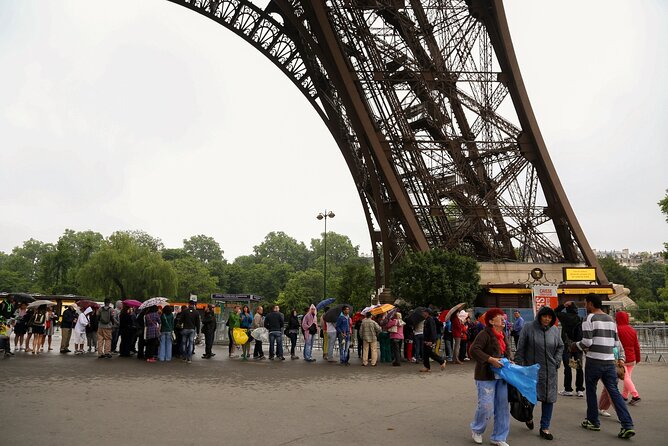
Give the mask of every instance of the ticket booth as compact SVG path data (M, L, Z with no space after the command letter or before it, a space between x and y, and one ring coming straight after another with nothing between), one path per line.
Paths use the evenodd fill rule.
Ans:
M227 323L230 313L236 305L242 307L247 304L253 317L257 307L263 299L261 296L249 294L211 294L211 301L216 305L216 313L217 323L216 336L214 342L217 344L229 344L229 337Z

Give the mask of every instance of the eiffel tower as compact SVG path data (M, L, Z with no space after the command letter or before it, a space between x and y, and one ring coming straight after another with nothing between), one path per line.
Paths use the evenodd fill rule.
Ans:
M596 268L599 282L608 283L587 241L560 182L533 113L515 55L502 0L184 0L168 0L192 10L233 31L272 61L297 87L321 117L337 143L353 177L365 214L372 242L377 285L389 287L391 266L409 249L425 251L437 246L469 255L481 262L521 262L541 264L585 264Z

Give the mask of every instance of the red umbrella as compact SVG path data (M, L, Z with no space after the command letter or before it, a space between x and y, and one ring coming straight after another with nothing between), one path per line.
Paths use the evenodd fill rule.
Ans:
M140 307L142 303L136 300L130 299L128 299L123 301L123 304L130 307Z
M99 308L99 304L90 300L80 300L76 302L76 305L81 309L79 310L84 310L89 307L92 307L93 309L97 309Z

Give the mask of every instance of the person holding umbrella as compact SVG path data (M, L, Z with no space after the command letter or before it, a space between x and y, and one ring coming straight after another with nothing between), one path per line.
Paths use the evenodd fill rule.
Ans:
M392 344L392 352L393 366L400 366L401 358L401 345L403 342L404 337L403 330L405 324L402 319L402 314L396 311L386 326L386 327L390 335L390 339Z
M470 425L473 441L478 444L482 444L482 435L485 430L489 419L494 417L494 428L490 439L490 443L497 446L509 446L506 441L510 427L510 410L507 383L501 379L496 379L491 367L502 368L500 359L504 357L510 359L510 344L504 332L504 312L498 308L491 308L485 314L486 328L477 335L470 349L470 353L475 363L474 377L477 389L478 400L477 409L473 420Z
M556 313L552 308L545 306L539 310L533 323L525 325L520 333L514 359L518 365L529 366L540 363L537 386L537 398L541 403L542 410L539 433L540 437L552 441L553 436L549 429L553 410L553 406L557 399L558 383L558 369L561 363L564 345L558 329L554 325L556 321ZM533 419L525 423L530 430L534 428Z
M349 364L349 348L352 332L352 328L349 315L350 309L349 305L344 305L335 325L336 332L339 342L340 364L348 366Z
M439 363L441 370L445 369L446 364L445 360L434 351L434 347L438 338L435 322L428 308L423 308L424 321L423 336L423 362L424 368L419 371L422 372L430 372L430 358Z

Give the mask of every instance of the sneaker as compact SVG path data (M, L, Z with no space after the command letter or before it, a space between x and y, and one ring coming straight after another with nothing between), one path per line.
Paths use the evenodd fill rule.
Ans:
M619 433L618 436L620 438L625 439L629 439L635 435L635 431L632 429L622 428Z
M185 361L187 362L186 363L190 364L191 363L193 362L189 359Z
M490 444L498 446L509 446L509 445L506 441L498 440L492 440L491 439Z
M564 391L559 391L559 395L566 396L572 396L574 395L572 391L562 390Z
M628 404L632 406L636 405L637 403L641 401L641 398L639 397L632 397L629 403Z
M583 398L585 396L583 391L577 391L577 397Z
M611 417L611 414L608 412L604 410L599 410L599 414L604 417Z
M475 444L481 444L483 443L483 439L482 434L476 433L472 431L472 438Z
M584 419L586 420L582 421L581 426L582 427L588 430L596 431L600 431L600 426L595 425L590 421L588 419Z

